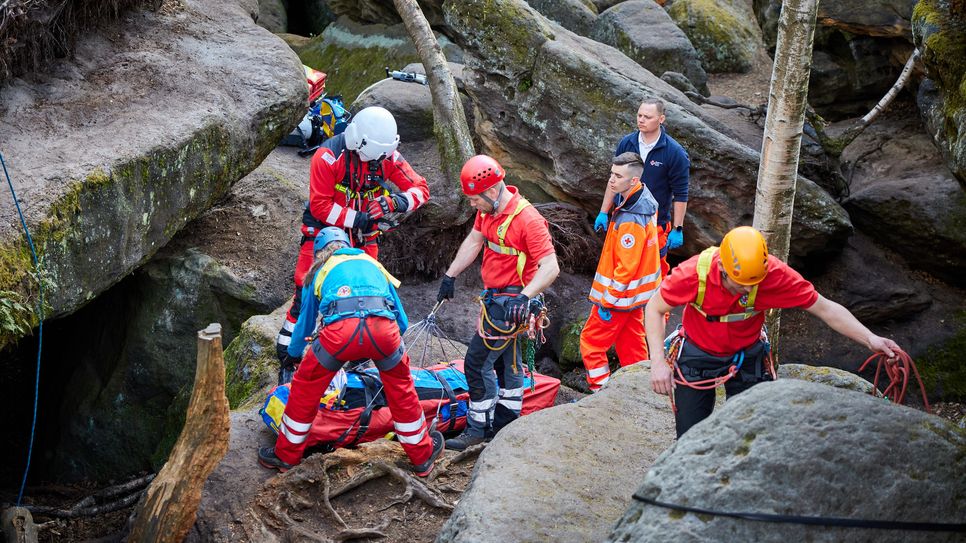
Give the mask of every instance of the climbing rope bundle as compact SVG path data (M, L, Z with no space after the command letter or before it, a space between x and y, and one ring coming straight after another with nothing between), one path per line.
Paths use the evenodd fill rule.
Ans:
M858 371L860 373L866 369L872 362L876 360L876 369L873 384L874 391L878 391L879 380L883 371L890 381L881 394L893 402L899 404L904 404L910 374L914 375L918 382L926 412L931 412L924 385L914 362L908 354L899 349L896 357L890 358L883 353L876 353L869 357L860 367Z
M547 341L544 331L550 324L550 320L547 314L547 310L544 305L538 314L530 314L524 324L515 326L511 324L505 328L491 319L486 309L486 300L485 296L480 296L479 301L481 306L480 315L478 321L477 332L482 339L484 345L488 350L495 351L502 350L508 347L508 343L512 341L513 355L512 369L515 375L518 371L517 354L517 345L519 341L526 341L523 351L524 362L526 366L526 373L532 376L534 372L535 356L538 345L542 345ZM535 385L531 380L531 391ZM488 328L494 332L487 332Z

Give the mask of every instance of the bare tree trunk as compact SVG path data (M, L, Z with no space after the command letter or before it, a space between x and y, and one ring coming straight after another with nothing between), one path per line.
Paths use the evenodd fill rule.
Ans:
M415 0L393 0L396 8L402 19L414 43L422 63L425 67L433 101L434 117L434 129L441 155L444 172L457 189L459 185L459 173L463 164L475 154L470 131L454 79L449 69L441 48L426 18Z
M800 150L809 79L818 0L784 0L780 17L774 62L757 185L753 226L763 233L767 241L770 253L785 261L788 256ZM768 320L773 346L778 344L780 312L770 313Z
M225 390L225 373L221 340L221 326L212 324L198 333L198 351L196 373L192 395L188 408L185 425L167 461L148 489L145 498L138 506L133 527L127 541L132 543L181 542L194 524L205 481L227 452L229 439L229 410Z

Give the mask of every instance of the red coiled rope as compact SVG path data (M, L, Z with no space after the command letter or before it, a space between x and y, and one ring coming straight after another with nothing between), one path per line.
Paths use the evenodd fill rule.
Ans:
M877 360L875 376L873 382L874 387L878 391L878 383L883 370L889 379L889 383L881 394L897 404L904 404L910 373L914 375L919 385L926 412L932 413L927 397L924 385L915 364L909 355L898 348L896 357L890 358L883 353L876 353L869 357L859 368L860 374L872 361Z

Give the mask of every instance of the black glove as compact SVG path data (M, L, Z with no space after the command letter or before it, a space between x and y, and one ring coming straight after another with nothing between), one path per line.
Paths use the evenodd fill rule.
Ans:
M293 357L286 354L285 358L280 362L279 375L278 374L279 385L285 384L291 382L297 367L301 363L302 359L301 357Z
M530 302L529 297L521 293L507 301L505 305L506 315L506 319L511 323L517 325L523 324L529 316L530 312L529 307Z
M529 313L538 317L543 310L545 306L543 302L540 298L535 298L529 300Z
M437 301L440 302L445 299L453 299L455 292L455 278L447 275L444 275L438 292Z
M399 193L394 193L390 196L395 205L395 211L399 213L404 213L408 211L409 207L409 201L403 194Z
M365 212L357 212L356 216L354 220L352 228L360 230L364 233L371 231L374 223L369 214Z

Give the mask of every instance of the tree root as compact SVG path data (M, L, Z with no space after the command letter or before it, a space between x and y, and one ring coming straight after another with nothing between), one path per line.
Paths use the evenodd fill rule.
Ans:
M440 475L449 471L451 466L467 459L477 457L486 448L486 443L482 443L467 448L457 454L450 456L446 456L437 463L436 467L433 471L427 478L428 482L433 482Z
M385 465L389 475L406 485L404 493L398 498L381 510L384 510L397 504L407 503L414 495L426 503L431 506L449 511L452 511L454 506L448 503L434 490L429 487L410 473L401 469L396 466Z

